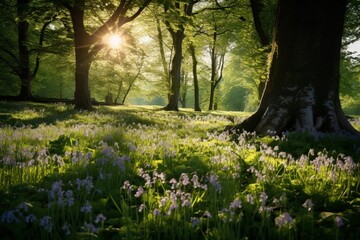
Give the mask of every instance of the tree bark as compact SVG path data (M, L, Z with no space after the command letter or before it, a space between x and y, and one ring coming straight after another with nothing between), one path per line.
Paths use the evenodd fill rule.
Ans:
M89 60L90 57L88 51L88 47L76 47L75 50L76 65L75 74L75 90L74 97L75 109L90 110L92 109L92 105L91 101L89 85L89 74L91 62ZM78 46L87 46L85 45L75 44Z
M190 44L189 48L192 59L192 71L193 75L194 93L194 110L197 111L201 111L200 102L199 86L198 79L197 70L197 66L198 62L196 56L195 47L192 42Z
M163 110L178 111L178 106L180 93L181 79L181 73L182 51L182 43L185 36L183 27L181 28L171 34L174 45L174 56L172 60L171 67L170 75L171 81L171 91L169 97L169 101L167 105Z
M278 135L286 131L303 130L311 132L342 133L348 133L359 136L358 132L347 121L341 108L339 97L339 67L341 43L346 5L346 0L336 0L332 1L320 0L316 1L310 0L304 0L300 2L296 0L278 0L278 11L272 48L270 70L264 93L258 110L250 117L232 129L239 130L255 131L261 134Z
M18 34L19 56L19 69L18 74L21 82L20 91L18 98L25 101L32 100L33 98L32 94L31 89L32 76L30 70L30 53L28 47L28 32L29 24L25 17L27 12L30 1L28 0L17 0L17 8L19 20L17 26L18 24Z
M174 49L174 55L172 60L170 73L171 85L171 90L169 94L169 100L168 104L164 108L164 110L173 111L179 111L178 107L180 94L181 80L181 75L182 53L182 44L185 37L185 29L184 24L181 20L174 28L169 21L164 21L169 31L172 38ZM183 11L183 14L189 17L192 13L194 4L198 2L197 0L190 0L189 2L183 5L177 1L173 7L178 11ZM169 10L167 5L165 7L165 11Z

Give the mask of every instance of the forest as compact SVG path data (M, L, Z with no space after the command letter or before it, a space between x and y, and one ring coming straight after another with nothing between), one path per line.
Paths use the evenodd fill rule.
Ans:
M108 1L64 0L1 0L0 5L0 140L0 239L7 239L217 239L360 239L360 33L360 0L112 0Z
M79 6L69 7L66 1L8 1L1 2L1 30L0 47L1 57L0 66L1 72L0 83L1 95L16 96L26 100L49 98L60 100L74 100L74 93L77 87L80 95L89 89L88 97L94 102L113 104L132 104L167 105L174 88L178 88L176 106L208 110L213 109L243 111L254 111L258 106L268 74L268 65L277 8L276 1L255 0L249 1L243 0L143 1L124 1L125 6L119 16L113 15L117 7L117 2L92 1L88 3L84 1L77 1ZM350 45L359 39L358 1L350 1L347 11L341 50L341 78L340 95L343 108L347 114L359 114L359 95L359 53L351 52ZM76 47L82 44L88 47L88 70L76 69ZM75 81L77 71L88 72L88 81L84 86ZM77 7L81 10L81 19L73 18ZM178 84L174 84L171 79L176 71ZM74 22L78 21L82 29L76 30ZM78 32L89 37L78 37Z

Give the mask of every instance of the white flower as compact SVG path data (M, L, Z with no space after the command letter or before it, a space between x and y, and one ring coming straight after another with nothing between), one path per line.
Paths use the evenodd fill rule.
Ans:
M314 205L315 204L313 204L311 199L307 199L303 204L302 206L308 210L309 211L311 211Z
M246 201L252 205L254 204L254 196L251 194L247 194L246 197Z

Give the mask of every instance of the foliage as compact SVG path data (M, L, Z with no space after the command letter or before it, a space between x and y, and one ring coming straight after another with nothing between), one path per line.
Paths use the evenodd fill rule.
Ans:
M13 239L206 239L356 239L360 236L359 227L359 143L325 136L312 137L304 134L284 136L280 138L260 137L251 132L233 136L221 130L232 121L236 122L247 116L240 113L229 112L195 113L185 109L180 113L170 113L151 107L99 107L93 112L77 112L71 105L55 104L51 105L39 104L0 102L0 117L2 125L0 131L0 233L2 237ZM352 123L359 129L359 118L353 118Z

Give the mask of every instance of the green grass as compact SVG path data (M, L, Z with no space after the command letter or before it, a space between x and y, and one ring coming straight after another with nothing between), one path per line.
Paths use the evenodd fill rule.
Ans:
M359 182L360 143L348 139L330 136L315 138L305 134L291 134L286 137L259 137L251 133L234 136L222 132L226 125L243 120L249 113L219 111L196 113L188 109L177 112L167 112L155 107L126 106L114 107L97 107L93 112L77 112L71 105L0 102L0 236L4 239L358 239L360 235L359 207L360 203ZM359 117L355 117L350 121L359 130Z

